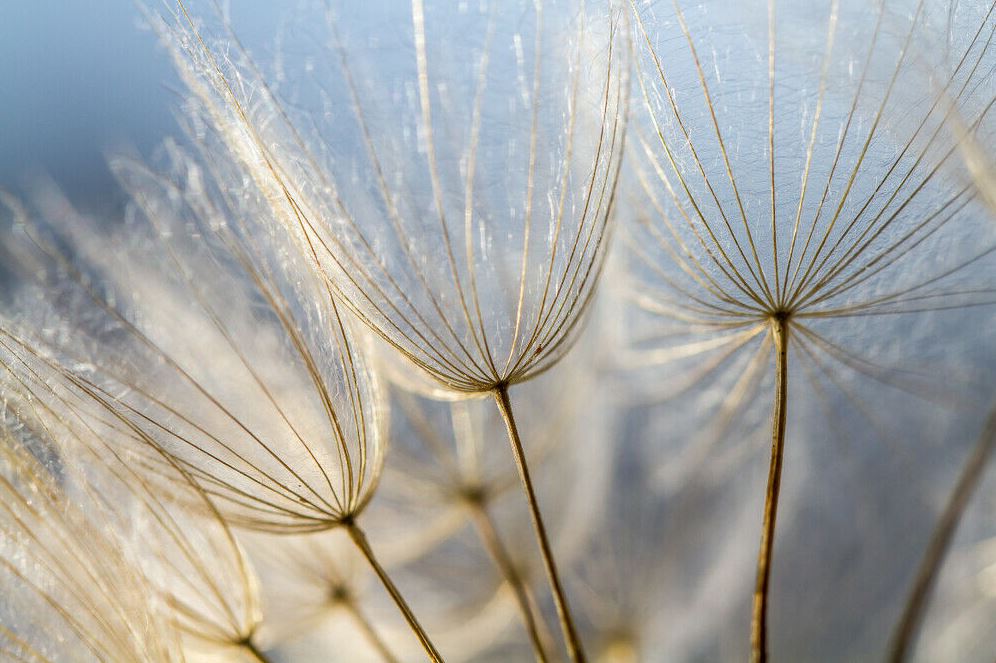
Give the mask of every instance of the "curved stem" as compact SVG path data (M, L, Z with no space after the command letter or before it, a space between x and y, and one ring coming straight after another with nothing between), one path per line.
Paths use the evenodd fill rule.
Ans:
M768 657L767 638L767 617L772 556L784 450L787 406L787 357L789 334L789 324L786 316L777 316L771 320L772 339L776 352L776 383L772 419L772 444L762 530L752 611L751 640L751 659L753 663L764 663Z
M502 541L492 518L485 505L479 501L471 504L471 510L477 529L487 551L513 591L525 627L532 643L536 658L541 663L546 663L548 659L546 652L549 645L549 634L538 624L537 616L539 612L534 605L521 573L517 570L511 556Z
M569 609L560 580L552 551L529 473L527 462L515 421L508 393L507 385L501 385L494 390L493 394L499 410L505 422L512 451L520 476L530 511L532 521L566 645L570 659L576 663L584 663L586 657Z
M371 645L381 656L386 663L399 663L397 657L391 652L386 643L377 632L374 626L359 607L353 599L345 602L344 607L356 623Z
M973 451L963 468L957 483L931 537L900 620L893 635L887 659L890 663L900 663L905 660L914 642L928 602L931 591L957 527L996 445L996 407L989 414L984 430Z
M405 619L423 647L430 660L436 663L442 663L443 659L418 621L406 601L385 570L377 560L368 542L365 533L355 524L351 523L344 526L349 535L375 572L401 612Z

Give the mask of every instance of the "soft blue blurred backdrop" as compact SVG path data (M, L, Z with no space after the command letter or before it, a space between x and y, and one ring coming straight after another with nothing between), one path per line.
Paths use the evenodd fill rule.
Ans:
M135 4L129 0L45 0L34 2L4 2L0 15L0 80L3 92L0 107L0 186L22 194L40 174L50 176L78 206L95 211L111 211L121 201L105 163L107 151L128 146L147 153L164 134L175 130L171 109L177 106L175 75L163 48L159 48L154 33L141 27L143 20Z
M125 149L148 155L165 135L177 133L174 114L180 103L180 85L168 57L134 0L35 0L30 2L0 1L0 188L30 197L30 186L41 177L51 177L75 205L88 211L109 215L119 211L123 200L106 165L107 153ZM250 40L274 37L277 14L292 7L291 3L242 0L231 9L234 23ZM147 3L160 14L168 5L156 0ZM193 2L198 9L206 10L206 2Z

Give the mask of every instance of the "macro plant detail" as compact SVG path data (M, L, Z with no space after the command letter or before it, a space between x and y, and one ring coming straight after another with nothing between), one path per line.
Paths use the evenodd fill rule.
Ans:
M57 475L65 481L62 489L71 488L105 505L100 520L125 535L138 522L138 534L155 542L155 553L142 570L175 616L176 631L194 644L239 648L258 655L256 632L261 618L256 578L230 527L203 490L175 459L161 453L99 393L72 377L59 381L59 369L39 358L35 350L8 335L0 343L4 368L14 387L7 395L17 426L25 435L15 443L50 464L39 465L39 470ZM62 468L58 461L68 456L82 460L80 468Z
M990 121L994 23L991 6L970 17L947 46L946 66L924 96L911 103L902 80L917 80L916 69L928 65L914 53L932 22L952 16L916 2L907 14L893 13L888 3L877 3L870 22L841 26L851 8L832 1L812 20L798 15L804 8L767 3L766 26L746 15L723 19L753 25L757 33L736 38L722 54L695 28L715 7L656 9L645 18L634 6L646 53L638 77L649 121L640 138L642 158L635 167L649 210L638 214L642 240L633 241L640 305L694 340L669 349L675 354L735 352L760 336L760 354L774 354L774 403L771 418L771 451L751 626L752 660L767 660L768 604L775 529L786 437L790 347L816 363L823 354L851 369L872 373L874 364L836 343L826 331L833 320L860 316L909 315L991 304L993 291L985 277L996 249L991 240L966 246L957 254L942 244L984 223L974 187L947 174L960 146L945 129L957 112L975 129ZM937 246L954 258L925 269L909 269L906 263ZM674 39L659 47L648 23L671 25ZM974 283L965 272L981 270ZM745 95L739 86L765 94ZM802 20L812 31L792 25Z
M607 35L591 35L585 24L564 44L549 37L572 24L546 26L543 2L523 6L534 40L528 52L518 31L493 9L476 18L487 27L474 46L471 71L447 71L447 87L435 91L430 64L445 62L445 50L430 59L427 44L453 47L448 38L427 39L427 28L443 21L428 21L423 3L417 0L410 7L413 71L367 71L386 91L409 91L399 111L396 99L369 101L357 82L352 53L341 44L334 23L329 27L334 50L329 56L339 67L329 78L343 86L335 92L350 100L351 113L334 126L331 138L317 126L310 142L279 96L247 55L230 74L206 45L182 4L180 46L196 64L189 76L201 76L204 103L219 132L247 162L257 182L277 200L287 230L314 259L315 266L341 298L373 332L446 389L459 394L492 394L506 424L571 659L584 659L540 513L507 389L548 369L564 355L593 293L607 244L607 227L620 171L628 92L613 19ZM266 122L254 122L241 91L247 84L262 89ZM522 170L478 171L477 161L498 154L522 164ZM607 43L599 63L589 69L580 63L599 36ZM342 143L345 121L359 144ZM511 76L491 73L500 57ZM277 152L266 147L275 139L291 149ZM357 175L377 186L357 186Z
M142 181L142 192L135 191L136 230L118 253L87 252L86 241L107 241L95 235L74 242L83 264L75 265L56 249L58 239L41 239L44 228L29 228L26 241L53 260L52 283L38 295L44 303L35 310L52 309L80 325L88 309L86 327L77 326L61 350L76 364L83 347L112 332L120 337L115 355L104 358L95 376L74 375L50 363L41 351L8 333L12 358L4 362L11 374L30 357L49 366L53 381L67 382L86 393L98 407L131 432L115 444L148 455L163 455L201 484L212 505L232 526L286 533L317 532L343 526L368 559L427 648L433 649L411 610L376 559L365 534L356 521L372 495L382 465L383 407L375 376L351 353L350 334L318 280L272 276L295 266L277 253L266 257L239 243L238 228L217 223L223 219L264 221L262 214L235 211L228 204L254 204L252 196L235 199L220 191L214 200L202 187L211 180L185 155L175 151L168 157L182 175L169 182L135 163L117 163L125 187ZM140 252L142 220L160 237L169 238L159 264ZM57 219L68 233L81 232L87 221L65 209ZM123 279L119 284L103 283L109 292L96 292L92 275L104 269ZM191 236L169 229L181 219L201 225L202 233ZM142 285L157 290L153 296L143 296ZM192 242L181 249L169 242Z
M3 553L0 563L5 594L0 631L0 651L6 660L95 660L99 659L172 661L179 655L179 640L166 611L155 599L150 582L133 561L121 555L119 542L100 525L100 504L84 502L85 508L68 500L47 468L10 431L14 423L8 419L2 451L3 538Z
M17 661L577 661L827 660L991 660L996 532L991 521L992 483L996 229L992 108L996 101L996 2L908 0L797 2L567 1L361 3L301 0L262 39L239 4L171 0L142 11L180 78L179 129L150 157L122 151L108 160L127 205L121 218L96 218L42 179L24 198L0 190L0 655Z

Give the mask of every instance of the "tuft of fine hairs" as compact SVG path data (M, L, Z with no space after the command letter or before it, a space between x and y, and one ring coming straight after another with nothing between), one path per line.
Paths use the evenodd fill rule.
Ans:
M239 2L168 0L144 12L184 84L175 107L179 131L150 155L118 151L109 166L128 202L119 218L92 218L43 178L23 195L0 190L0 656L13 661L456 662L934 661L992 662L996 608L996 528L992 522L996 307L996 4L991 0L747 0L556 0L371 2L299 0L262 39Z

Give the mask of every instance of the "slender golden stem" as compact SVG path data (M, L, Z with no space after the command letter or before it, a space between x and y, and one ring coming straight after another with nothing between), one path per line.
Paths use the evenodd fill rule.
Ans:
M943 513L938 521L922 560L910 594L899 622L894 632L887 660L891 663L900 663L905 660L913 645L929 599L931 591L959 522L982 476L989 459L996 446L996 407L990 413L983 432L962 471Z
M533 646L537 661L545 663L549 660L546 652L549 645L549 635L537 619L538 611L532 600L522 575L516 567L506 547L502 541L489 511L480 499L469 504L474 521L484 545L494 562L513 591L527 632Z
M355 523L345 524L346 530L358 548L363 554L394 601L423 647L430 660L436 663L442 663L443 659L420 624L409 606L385 570L377 560L369 544L365 534Z
M386 663L399 663L398 659L390 650L375 628L354 600L350 599L344 603L344 608L351 616L370 643L377 651Z
M752 611L751 640L751 659L753 663L764 663L768 657L767 636L767 616L772 556L784 450L787 404L787 357L789 329L787 316L779 315L771 319L772 340L776 351L776 383L772 419L772 444L762 530Z
M586 659L583 647L573 622L560 580L528 469L527 462L515 421L506 385L500 385L493 392L498 408L505 422L512 451L518 469L529 508L534 528L566 645L570 659L576 663L583 663Z
M266 655L258 646L251 636L240 642L240 646L256 660L260 663L273 663Z

